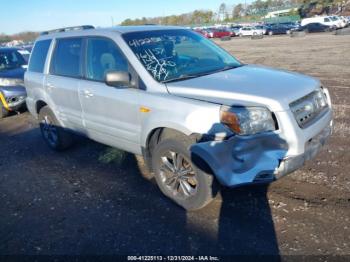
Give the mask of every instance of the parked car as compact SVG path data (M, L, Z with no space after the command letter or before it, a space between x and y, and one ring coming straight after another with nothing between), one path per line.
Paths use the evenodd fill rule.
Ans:
M258 25L254 27L257 29L262 30L263 35L267 34L267 26L263 25Z
M305 161L314 157L331 133L332 113L329 91L316 79L299 74L260 66L243 64L213 42L190 30L163 26L117 27L96 30L89 26L54 30L43 33L36 41L25 78L25 84L28 92L27 105L30 112L39 121L41 133L48 146L55 150L64 150L73 143L72 133L81 134L101 143L144 156L145 162L152 172L161 191L178 204L188 210L195 210L203 207L211 201L219 189L218 183L230 187L251 184L269 183L300 168Z
M330 26L325 25L320 23L311 23L304 26L299 27L296 31L303 31L307 33L324 32L330 32L334 30L335 30L335 28Z
M23 56L19 52L17 48L0 48L0 119L6 117L10 111L18 111L25 106L26 92L24 85L24 74L27 63Z
M230 32L230 36L233 37L234 37L238 34L236 34L236 30L235 30L231 28L227 28L226 31Z
M339 20L334 17L330 16L317 16L315 17L302 19L301 22L301 26L305 26L308 24L313 23L317 23L331 27L336 28L341 28L342 26L342 25L341 21L337 21Z
M207 38L213 38L213 34L211 30L207 29L197 29L194 31L206 37Z
M219 38L228 37L232 36L232 33L228 30L223 28L220 28L216 29L212 29L211 31L212 33L212 37L215 38Z
M289 34L291 29L284 25L278 24L273 24L266 27L266 34L270 35L287 34L287 33Z
M239 36L243 37L241 36L248 36L263 35L263 31L264 32L262 29L258 29L254 27L250 26L248 26L240 28L239 35Z
M343 28L347 26L347 22L344 20L339 16L331 16L330 19L336 23L337 28Z
M239 35L239 31L241 27L242 29L242 26L231 26L230 29L231 32L234 32L235 36L238 36Z

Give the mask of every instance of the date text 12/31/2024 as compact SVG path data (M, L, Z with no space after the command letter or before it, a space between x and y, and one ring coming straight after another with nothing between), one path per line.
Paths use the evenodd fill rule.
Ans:
M127 257L128 261L220 261L220 258L215 256L129 256Z

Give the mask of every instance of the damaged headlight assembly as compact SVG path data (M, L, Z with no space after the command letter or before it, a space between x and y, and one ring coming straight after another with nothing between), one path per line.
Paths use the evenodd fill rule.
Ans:
M220 117L221 123L225 124L229 128L235 133L241 135L252 135L264 132L272 131L276 130L276 124L272 114L267 108L261 107L236 107L222 106L220 112Z

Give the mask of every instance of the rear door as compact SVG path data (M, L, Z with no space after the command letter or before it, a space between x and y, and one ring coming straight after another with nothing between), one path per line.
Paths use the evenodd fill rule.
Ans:
M41 93L46 76L44 70L45 72L45 66L47 58L52 41L51 38L47 40L40 40L35 43L30 59L28 69L25 75L25 85L27 93L27 105L30 112L34 115L36 115L36 109L35 104L37 99L38 99L37 95Z
M47 78L45 83L47 91L55 107L55 113L60 120L65 126L80 132L84 131L82 115L82 109L80 103L78 91L82 75L82 65L83 39L79 37L74 37L72 38L66 38L56 39L55 48L51 60L50 73Z
M113 87L105 85L105 76L108 71L120 71L129 72L129 65L126 59L115 43L111 39L99 37L90 37L86 39L85 72L85 77L80 86L80 97L83 110L83 115L86 128L89 136L95 140L134 153L140 153L140 134L139 111L139 98L141 90L135 88L123 87Z

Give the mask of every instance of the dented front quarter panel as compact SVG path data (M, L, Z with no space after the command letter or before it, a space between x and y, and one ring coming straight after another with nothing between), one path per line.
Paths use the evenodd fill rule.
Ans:
M220 141L211 141L194 144L191 148L191 153L200 156L207 163L214 172L219 182L226 186L234 186L253 182L259 175L272 175L280 163L280 160L284 158L288 149L288 144L277 134L265 134L267 135L245 136L234 136L226 140ZM267 179L270 183L273 179L273 176L269 176Z
M304 130L304 136L296 137L294 136L289 137L286 134L278 132L249 136L243 136L235 135L225 140L217 141L207 141L194 144L190 149L192 154L196 155L203 159L210 167L219 182L223 185L231 187L252 183L271 182L296 170L302 167L306 161L314 158L331 135L332 125L331 111L314 125L312 130ZM291 152L298 152L298 154L291 154ZM292 147L298 147L293 151ZM290 130L291 135L294 130ZM293 137L297 140L293 142ZM314 135L310 138L310 134Z

